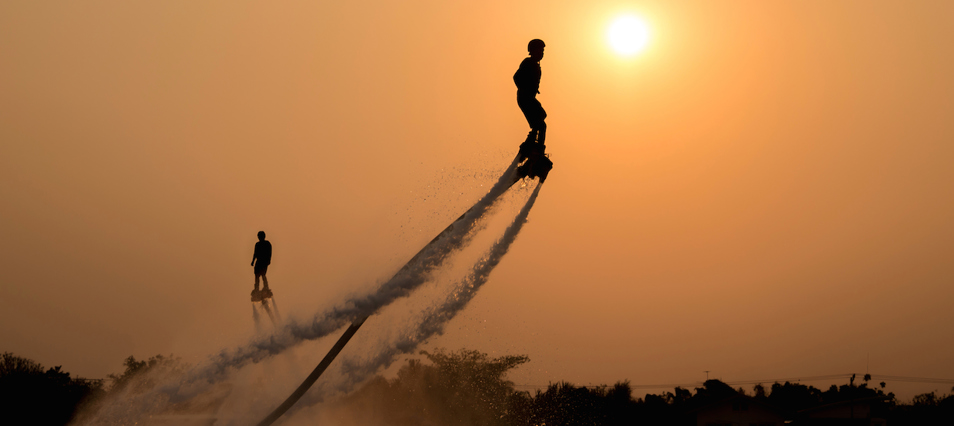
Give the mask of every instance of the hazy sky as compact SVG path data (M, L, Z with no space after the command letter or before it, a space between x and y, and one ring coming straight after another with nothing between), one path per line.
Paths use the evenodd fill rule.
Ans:
M529 129L516 103L512 76L533 37L547 41L540 98L549 115L547 144L555 166L522 234L466 312L426 347L469 348L499 354L528 354L532 361L509 377L518 384L574 383L690 383L714 377L729 381L852 373L954 378L954 42L954 2L838 1L763 2L458 1L151 1L15 2L0 2L0 348L93 379L121 370L124 357L174 353L194 362L245 341L254 332L248 300L253 278L250 262L256 232L265 229L276 250L268 276L284 313L305 316L333 305L358 288L383 280L480 196L510 159ZM626 59L612 52L604 34L614 18L627 12L643 17L652 37L643 53ZM949 385L906 385L889 381L888 389L905 396L934 389L949 392ZM374 334L373 318L361 332Z

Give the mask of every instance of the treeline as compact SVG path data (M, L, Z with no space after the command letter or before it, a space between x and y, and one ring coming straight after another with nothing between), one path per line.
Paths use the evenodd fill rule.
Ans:
M35 361L6 352L0 355L0 424L45 425L65 425L73 419L84 404L94 404L101 398L122 390L134 383L137 387L144 384L132 379L160 364L174 362L173 357L155 356L147 360L139 361L130 355L124 362L125 371L119 375L109 374L106 379L92 379L73 378L59 366L47 369Z
M102 381L71 378L69 373L61 370L61 366L46 369L40 364L28 359L15 356L11 353L3 353L0 357L0 414L4 419L0 423L12 424L63 425L70 420L79 404L101 393L103 388Z
M695 424L695 413L711 404L739 397L774 407L798 423L799 413L830 404L855 400L873 401L874 414L891 425L954 425L954 395L920 394L909 404L899 403L892 393L883 393L884 383L869 387L870 376L864 376L857 385L854 377L846 384L822 390L797 383L775 383L768 387L756 385L749 391L733 388L718 380L710 380L694 390L676 387L673 391L633 398L629 382L619 382L611 386L583 387L561 382L535 392L516 391L512 382L505 380L506 372L530 360L525 356L507 356L492 358L486 354L470 350L421 352L427 360L409 360L392 380L377 376L346 396L321 407L319 423L347 425L413 425L430 424L480 426L575 425L662 425ZM98 401L121 391L142 392L155 385L145 373L159 366L176 369L182 367L177 358L160 356L138 361L132 355L124 361L125 372L99 380L72 378L58 366L48 369L31 360L4 353L0 359L0 424L64 425L68 423L85 404L85 413L94 412Z
M429 424L478 426L579 425L663 425L695 424L695 413L703 407L741 395L775 408L797 422L800 412L829 404L855 400L874 401L874 413L891 425L954 425L954 395L923 394L916 396L911 404L900 404L892 393L883 393L884 383L869 387L867 374L858 385L853 376L849 383L824 390L797 383L775 383L767 388L759 383L749 392L741 388L735 389L718 380L710 380L694 390L677 387L673 391L633 398L629 382L619 382L611 386L583 387L561 382L532 393L516 391L512 383L503 379L507 371L529 360L524 356L509 356L494 358L476 351L461 350L457 352L421 352L430 363L410 359L399 371L396 378L389 380L379 376L326 409L331 420L342 425L412 425Z

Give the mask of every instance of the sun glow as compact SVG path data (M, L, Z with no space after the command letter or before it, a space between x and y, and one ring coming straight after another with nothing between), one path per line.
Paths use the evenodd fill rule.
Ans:
M607 33L608 40L614 51L623 56L630 56L639 53L645 48L648 43L649 37L649 29L645 22L641 19L631 15L619 17L611 24Z

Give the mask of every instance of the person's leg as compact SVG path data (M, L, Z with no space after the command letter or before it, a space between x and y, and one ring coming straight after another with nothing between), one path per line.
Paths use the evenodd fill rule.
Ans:
M261 276L264 284L263 289L267 290L268 288L269 290L269 285L268 283L266 274L263 273Z
M536 140L538 131L534 129L531 129L528 134L526 139L525 142L533 142Z
M538 126L538 130L537 141L540 145L545 145L546 129L546 124L545 122L541 120Z
M254 290L259 290L259 277L262 275L258 274L255 274L255 277Z
M537 114L537 108L538 102L532 97L522 97L518 96L518 105L521 111L524 115L531 129L527 137L526 142L534 142L537 137L537 130L534 124L538 121Z
M537 132L537 142L541 145L545 145L546 127L545 119L547 115L541 104L538 100L534 99L534 121L531 125Z

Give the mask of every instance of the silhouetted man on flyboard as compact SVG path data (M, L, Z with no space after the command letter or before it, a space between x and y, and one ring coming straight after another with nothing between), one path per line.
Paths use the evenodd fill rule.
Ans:
M263 300L272 296L266 276L268 266L269 266L272 254L272 247L269 241L265 240L266 235L264 231L260 231L256 234L259 240L254 247L254 252L251 264L254 268L255 279L254 288L251 294L251 300L254 302ZM263 290L259 291L259 280L260 276L264 284Z
M539 39L533 39L528 44L528 51L530 56L522 61L513 78L517 88L517 102L532 129L520 147L519 161L524 163L517 168L516 173L517 178L531 177L529 178L539 177L542 184L552 167L552 163L545 153L546 126L545 119L547 115L540 102L536 99L539 89L542 71L539 62L543 58L545 43Z
M539 62L543 57L545 45L541 39L534 39L529 42L528 47L529 57L524 59L521 63L513 78L517 88L517 103L527 120L531 128L526 141L538 143L542 148L545 142L546 128L545 119L547 115L540 102L536 99L539 89L542 71Z

